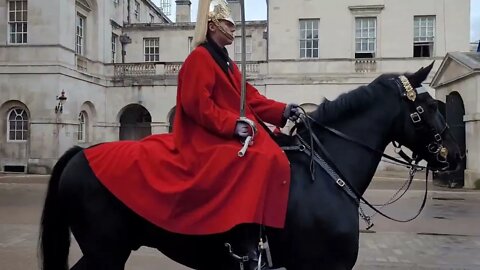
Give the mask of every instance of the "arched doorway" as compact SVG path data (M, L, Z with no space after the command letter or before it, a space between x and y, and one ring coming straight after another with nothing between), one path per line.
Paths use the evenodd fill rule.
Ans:
M441 112L443 110L445 114L447 123L449 125L450 131L456 140L461 150L463 156L465 156L466 147L466 143L465 124L463 118L465 114L465 109L464 104L462 98L458 92L453 92L446 97L446 102L444 110L440 105ZM464 171L466 167L466 159L464 159L463 163L457 170L444 172L435 174L434 179L434 183L439 186L458 187L464 187Z
M147 136L151 135L151 123L152 119L150 114L143 106L136 104L132 104L124 108L121 114L120 119L120 127L119 140L139 140Z

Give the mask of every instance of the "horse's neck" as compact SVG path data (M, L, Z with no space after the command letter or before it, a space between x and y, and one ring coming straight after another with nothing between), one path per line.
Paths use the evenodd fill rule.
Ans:
M348 181L353 184L356 189L363 194L373 177L376 170L381 159L380 155L357 144L346 140L326 131L317 129L317 135L321 137L325 147L329 153L337 167ZM383 152L390 141L388 137L390 133L388 129L391 125L390 117L385 113L383 116L378 115L377 118L381 117L382 119L370 119L365 121L365 116L359 120L351 119L348 124L331 125L346 135L378 151ZM365 132L354 132L357 130L362 130ZM358 123L364 123L360 127Z

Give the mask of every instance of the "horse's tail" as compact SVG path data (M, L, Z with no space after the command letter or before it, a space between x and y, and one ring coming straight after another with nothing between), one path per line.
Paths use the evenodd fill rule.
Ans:
M40 251L41 269L46 270L68 270L68 258L70 243L70 229L62 208L62 204L59 199L59 190L60 178L64 169L73 156L84 149L80 147L76 146L67 151L58 161L54 167L48 186L41 220L39 245Z

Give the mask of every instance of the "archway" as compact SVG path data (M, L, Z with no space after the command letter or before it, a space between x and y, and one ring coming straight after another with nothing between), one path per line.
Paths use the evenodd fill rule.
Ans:
M466 144L465 123L463 119L465 113L465 109L462 97L458 92L451 92L446 98L446 104L443 110L440 105L440 111L444 110L444 113L451 132L460 147L462 153L465 157L466 148ZM466 157L461 165L457 170L444 172L435 174L434 179L434 183L439 186L458 187L464 187L464 173L466 166Z
M147 136L151 135L151 124L152 118L150 114L143 106L136 104L132 104L125 107L122 111L120 117L120 127L119 140L139 140Z

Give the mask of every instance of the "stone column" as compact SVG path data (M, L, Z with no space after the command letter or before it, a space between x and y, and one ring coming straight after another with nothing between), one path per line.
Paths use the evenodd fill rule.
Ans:
M230 8L232 13L232 17L236 23L241 21L241 6L239 1L237 0L227 0L229 8Z
M480 130L480 113L476 113L476 114L464 116L466 133L466 148L468 152L467 155L467 163L465 173L465 188L476 189L480 189L480 142L479 138Z
M182 23L191 22L191 1L187 0L176 0L176 23Z

